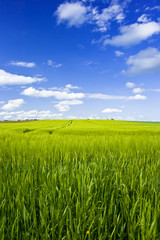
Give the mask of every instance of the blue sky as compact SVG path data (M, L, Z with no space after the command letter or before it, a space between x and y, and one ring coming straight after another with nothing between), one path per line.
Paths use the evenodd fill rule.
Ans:
M159 105L160 99L160 5L158 0L151 1L143 0L90 0L68 1L38 0L0 0L0 29L1 33L0 44L0 120L35 119L66 119L77 118L110 119L148 121L160 121Z

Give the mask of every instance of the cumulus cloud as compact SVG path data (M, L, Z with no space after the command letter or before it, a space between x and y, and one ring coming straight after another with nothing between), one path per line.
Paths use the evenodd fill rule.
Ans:
M126 85L127 88L134 88L136 85L135 84L131 82L127 82Z
M64 87L69 90L74 89L80 89L80 87L78 86L74 86L70 84L68 84Z
M9 100L7 104L3 105L1 109L8 111L10 111L20 107L24 104L24 100L22 99L16 99L14 100Z
M11 60L10 65L22 67L31 68L35 67L37 65L33 62L28 62L16 61L12 61Z
M148 98L145 96L140 94L136 94L138 95L128 97L128 100L146 100Z
M80 2L70 3L66 2L66 3L61 4L58 8L56 12L56 14L58 18L58 23L66 22L69 26L79 26L85 22L88 18L87 11L88 13L88 8L85 6Z
M68 106L72 105L81 104L81 101L78 101L78 99L86 98L104 100L142 100L145 96L138 95L132 96L114 95L98 93L85 93L77 92L79 93L71 92L70 93L70 89L74 88L78 88L77 86L73 86L69 84L68 89L67 87L57 90L59 89L53 90L48 90L42 89L44 90L38 90L32 87L25 89L21 92L22 95L34 97L40 97L44 98L53 97L59 100L66 100L64 101L62 101L55 105L60 109L68 109ZM67 101L68 100L74 100L72 101ZM63 107L63 105L65 105L64 108ZM131 86L134 87L134 86L135 85Z
M73 99L73 100L60 101L58 104L54 105L56 109L57 108L60 112L64 112L69 110L71 105L78 105L83 104L83 101L79 100L77 100Z
M133 94L134 92L135 94L144 92L144 89L140 88L134 88L133 90Z
M122 72L125 74L132 76L139 74L141 74L153 72L159 72L160 70L160 51L157 50L159 49L149 47L149 48L146 49L141 51L137 54L129 57L127 61L127 65L129 65L129 66L128 70L123 70Z
M98 7L94 7L88 6L87 7L85 3L89 1L78 2L80 1L76 2L70 2L72 3L67 2L60 5L59 6L55 14L57 15L59 24L65 22L71 27L72 26L79 26L87 22L87 23L96 25L96 26L93 31L98 31L103 32L107 31L108 26L111 20L112 21L117 21L119 24L125 17L125 16L123 12L123 7L117 3L113 3L109 6L107 8L103 8L101 12L99 11Z
M45 79L46 78L32 77L27 77L22 75L12 74L5 71L1 69L0 70L0 86L5 85L24 85L36 82L44 81Z
M118 51L115 51L115 55L118 57L125 55L124 54L124 52L120 51L116 50Z
M69 92L69 93L66 91L61 91L45 90L36 90L35 88L31 87L28 88L24 90L23 90L21 94L23 95L35 97L45 97L43 98L51 97L55 97L55 98L60 100L67 99L79 99L84 98L84 94L82 93L73 93Z
M125 47L123 46L129 46L137 44L147 39L156 34L160 33L160 23L152 21L153 22L141 23L135 23L130 25L124 26L123 25L120 29L120 33L122 34L113 37L110 39L105 39L104 41L104 45L108 45L119 46Z
M112 20L112 21L115 20L118 22L121 22L125 17L123 13L123 8L118 4L115 4L111 5L107 8L102 9L102 13L99 13L98 9L97 11L97 8L92 9L92 13L93 15L92 19L92 23L95 23L98 27L99 28L95 28L95 31L105 32L106 31L108 27L108 23Z
M105 8L103 9L101 14L95 14L95 19L100 21L104 21L106 22L114 18L117 19L118 19L118 22L122 17L123 16L118 15L120 14L123 15L123 11L122 7L118 4L113 4L115 5L112 5L107 8ZM124 18L124 15L123 17Z
M7 119L18 120L35 119L61 119L63 115L62 113L55 114L48 110L49 111L40 111L36 110L32 110L30 111L24 111L8 112L0 112L0 119L3 120Z
M121 109L107 108L103 110L102 113L121 113L123 111Z
M57 90L67 92L72 92L70 91L74 89L75 90L82 88L78 86L74 86L71 84L66 84L65 87L53 87L48 89L51 90Z

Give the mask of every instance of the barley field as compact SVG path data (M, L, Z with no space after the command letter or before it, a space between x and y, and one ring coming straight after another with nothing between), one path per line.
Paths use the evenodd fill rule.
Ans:
M50 239L59 240L160 240L160 123L134 122L103 120L45 120L39 121L8 123L0 123L0 240L7 240L46 240Z

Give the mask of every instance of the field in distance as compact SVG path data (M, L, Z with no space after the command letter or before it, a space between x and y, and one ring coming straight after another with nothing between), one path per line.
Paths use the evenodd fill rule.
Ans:
M34 239L77 240L119 240L160 240L160 123L133 122L102 120L45 120L40 121L18 122L12 123L8 122L0 123L0 239L17 239L30 240Z

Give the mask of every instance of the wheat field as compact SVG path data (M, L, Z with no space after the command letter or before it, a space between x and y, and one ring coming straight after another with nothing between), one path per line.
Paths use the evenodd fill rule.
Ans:
M20 239L27 240L46 240L50 239L57 240L118 240L160 240L160 123L134 122L103 120L45 120L43 121L17 122L0 123L0 240Z

